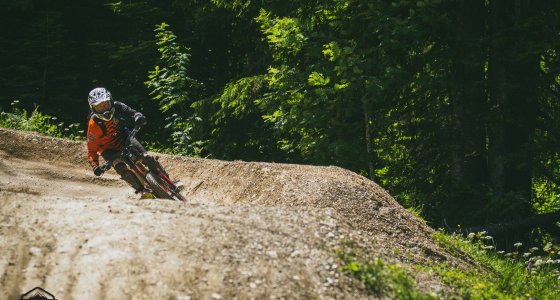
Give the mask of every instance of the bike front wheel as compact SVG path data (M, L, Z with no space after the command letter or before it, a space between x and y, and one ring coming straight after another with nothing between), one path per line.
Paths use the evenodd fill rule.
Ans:
M146 179L151 187L153 192L157 198L167 199L174 200L173 196L173 192L168 188L166 184L164 184L160 178L156 175L149 171L146 175Z

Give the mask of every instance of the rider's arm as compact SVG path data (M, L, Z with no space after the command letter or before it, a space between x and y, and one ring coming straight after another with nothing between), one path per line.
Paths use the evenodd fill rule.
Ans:
M91 118L88 124L87 137L88 160L91 166L94 167L99 166L99 156L98 152L100 148L100 139L101 135L100 134L101 130L97 124Z
M121 102L115 101L114 104L123 114L132 118L133 119L135 119L142 115L143 114L133 109L127 105Z
M125 104L121 102L115 101L114 105L118 108L117 109L121 110L124 115L129 116L134 120L136 126L142 127L146 122L146 120L143 114L133 109Z

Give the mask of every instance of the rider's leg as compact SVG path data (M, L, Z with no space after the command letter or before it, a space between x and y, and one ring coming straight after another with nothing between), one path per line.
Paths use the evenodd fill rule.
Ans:
M152 156L145 152L142 157L143 162L148 166L150 170L155 170L160 169L164 174L168 176L164 169L159 162L159 161Z
M145 165L151 170L155 170L159 169L163 171L165 175L169 176L168 175L165 171L164 169L158 161L152 156L148 154L148 153L142 145L136 139L132 139L131 142L131 147L132 147L139 153L142 160Z
M134 148L141 158L143 163L151 170L158 170L162 171L169 179L169 176L165 170L161 165L157 159L150 155L148 153L142 145L136 139L132 139L130 144L132 148ZM178 181L174 181L175 186L180 190L184 190L184 186L182 182Z
M126 182L133 188L134 188L136 193L142 192L144 190L144 186L143 186L135 175L128 169L127 165L123 162L118 162L114 167L115 171L120 175L122 179Z
M121 154L120 150L112 149L106 149L102 154L105 161L112 161L115 170L121 177L121 179L128 183L135 191L137 193L144 191L144 187L133 172L129 170L126 164L119 159Z

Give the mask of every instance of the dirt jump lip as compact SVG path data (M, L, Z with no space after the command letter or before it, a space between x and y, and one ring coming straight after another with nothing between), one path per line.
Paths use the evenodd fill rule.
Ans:
M372 181L342 168L200 159L157 154L171 176L183 181L188 202L161 200L141 200L112 172L101 178L93 176L85 160L85 143L48 137L33 133L0 129L0 276L0 284L7 292L0 298L15 299L37 285L49 291L59 299L140 298L212 299L247 298L322 298L353 299L376 298L339 271L336 253L342 242L350 241L370 257L378 257L405 265L436 263L446 261L456 264L464 263L438 247L431 237L433 231L400 206L388 193ZM419 287L445 289L445 285L432 278L416 278Z

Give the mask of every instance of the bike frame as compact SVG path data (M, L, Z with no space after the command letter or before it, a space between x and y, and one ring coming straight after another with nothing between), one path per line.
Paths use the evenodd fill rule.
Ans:
M174 181L170 179L166 172L164 171L162 166L157 163L158 165L156 170L149 170L144 164L142 160L141 154L133 150L130 146L131 141L139 131L139 128L134 128L128 136L122 149L119 158L112 161L108 161L100 168L104 171L107 171L112 167L114 162L119 161L123 161L139 180L144 187L151 190L152 188L146 179L146 175L151 171L155 173L159 178L163 180L165 184L159 186L166 192L166 193L183 201L184 198L180 195L179 191Z

